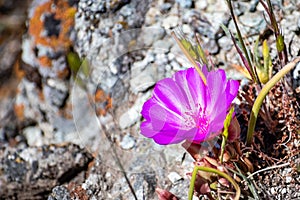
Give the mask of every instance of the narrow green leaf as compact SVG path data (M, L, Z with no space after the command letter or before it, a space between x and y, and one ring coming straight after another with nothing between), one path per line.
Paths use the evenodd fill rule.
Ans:
M214 182L210 184L210 188L214 190L217 190L218 188L218 183L216 182Z
M258 36L256 40L254 45L253 54L254 58L252 59L255 61L255 65L259 68L262 68L262 66L260 62L260 58L258 49L259 43L259 41L260 37Z
M78 54L75 52L70 51L67 55L67 62L71 70L76 74L78 71L81 65L81 61Z
M278 52L282 52L284 49L285 44L284 43L284 39L282 35L280 33L276 39L276 47L278 51Z
M199 37L196 34L196 43L192 42L190 39L185 37L181 29L177 28L174 32L175 35L179 40L182 44L182 45L194 60L202 64L204 64L208 65L208 62L201 44Z
M220 157L220 162L223 163L223 158L224 152L228 137L228 129L230 125L232 119L233 111L234 113L234 108L232 107L227 115L225 120L224 123L224 128L222 136L221 152Z
M198 58L200 58L199 62L201 60L207 67L209 71L208 61L206 57L205 53L201 45L200 38L199 39L198 35L196 35L196 42L197 40L196 50L195 50L198 55Z
M181 36L174 32L171 33L171 34L184 54L187 58L193 65L203 81L206 85L206 78L196 62L195 58L190 53L190 45L186 41L188 40L183 40L183 38ZM183 41L185 42L182 42Z
M81 66L81 70L83 74L87 77L88 77L90 72L90 68L88 60L86 59L87 58L83 59Z
M272 74L272 61L271 59L269 47L266 40L264 40L263 45L263 51L264 67L264 77L265 75L267 80L262 81L264 84L271 78Z

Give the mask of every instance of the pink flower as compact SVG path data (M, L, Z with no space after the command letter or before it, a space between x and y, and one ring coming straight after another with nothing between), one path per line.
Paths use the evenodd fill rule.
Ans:
M179 143L185 140L198 143L211 139L220 134L229 106L237 94L239 83L233 80L226 80L225 70L220 70L208 72L205 70L203 72L207 79L207 84L204 83L197 72L193 67L188 69L180 71L174 74L172 78L166 78L160 81L155 85L152 97L144 103L141 113L145 120L141 125L141 134L149 138L153 138L155 142L162 145ZM206 69L205 65L203 69Z

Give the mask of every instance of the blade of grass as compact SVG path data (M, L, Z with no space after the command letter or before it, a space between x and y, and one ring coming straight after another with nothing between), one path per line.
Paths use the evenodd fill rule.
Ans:
M231 1L232 0L226 0L227 3L229 8L230 12L231 15L236 28L237 34L237 36L242 48L242 50L244 53L247 61L251 76L253 77L253 81L257 83L257 78L254 72L254 69L251 62L247 49L244 42L239 28L233 11L233 7Z
M232 39L234 45L243 63L251 77L251 78L254 82L256 80L254 75L251 71L251 68L248 61L247 60L244 56L241 50L237 44L234 37L233 36L231 32L230 31L230 35Z
M247 182L248 185L251 192L252 193L255 200L259 200L260 199L258 194L255 188L255 187L250 179L245 176L241 171L235 162L233 162L233 163L238 171L236 171L228 167L225 169L227 169L233 173L237 174L238 175L243 178L244 181Z

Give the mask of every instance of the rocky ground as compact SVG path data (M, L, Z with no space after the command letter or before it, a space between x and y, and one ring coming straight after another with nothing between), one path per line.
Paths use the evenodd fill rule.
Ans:
M22 9L13 7L5 0L0 2L0 30L1 34L0 47L1 108L0 119L0 199L157 199L155 188L167 189L182 199L187 199L189 179L185 174L193 169L193 161L180 145L160 146L140 135L139 126L142 120L140 113L143 104L150 96L155 82L165 77L169 77L177 71L191 67L169 33L180 26L184 34L192 38L199 32L203 46L216 66L227 71L229 77L246 81L246 79L232 67L240 61L230 38L221 29L220 22L235 32L225 1L217 0L173 0L169 1L159 0L73 0L14 1L16 3L24 3ZM288 49L289 58L299 56L300 36L300 3L296 0L289 0L282 2L274 1L276 11ZM272 40L268 33L268 25L264 19L264 10L257 0L234 2L235 11L242 26L242 31L249 43L253 42L260 33ZM272 177L272 169L269 178L278 182L284 182L284 186L274 184L268 180L258 185L265 197L281 199L287 196L291 199L300 198L300 177L297 173L286 180L287 175ZM293 88L299 88L300 83L299 78L300 64L293 72ZM276 169L278 174L289 174L293 168L287 165L282 169ZM5 16L21 17L23 23L10 25L17 19L6 20ZM84 59L84 63L79 67L74 52ZM299 155L292 159L299 164ZM271 52L273 58L277 52Z

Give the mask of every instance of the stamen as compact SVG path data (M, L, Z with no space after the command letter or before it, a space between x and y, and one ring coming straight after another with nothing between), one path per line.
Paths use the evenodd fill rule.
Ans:
M182 118L183 116L183 127L187 129L196 128L200 129L200 132L206 132L209 126L209 121L206 115L205 114L205 110L202 109L199 104L196 104L195 106L195 110L192 110L190 109L184 112Z

